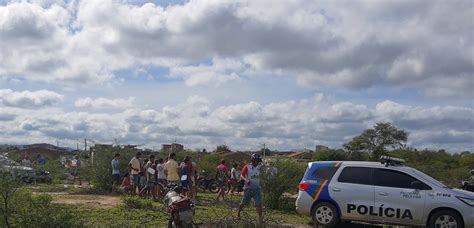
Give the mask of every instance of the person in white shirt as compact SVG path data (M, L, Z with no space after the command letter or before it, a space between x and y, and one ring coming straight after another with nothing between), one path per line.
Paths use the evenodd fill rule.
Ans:
M240 173L238 169L237 170L238 166L237 163L234 163L232 169L231 168L231 173L230 182L232 187L231 190L232 195L236 189L236 188L238 185L240 177Z
M140 159L141 153L139 152L137 152L135 157L133 157L130 161L128 166L129 168L130 177L131 181L132 189L132 194L135 195L136 193L136 188L140 186L140 181L139 174L141 171L141 166Z
M164 188L167 184L167 177L165 171L165 166L164 161L162 158L158 158L160 159L155 160L156 168L156 175L157 181L155 182L156 186L155 191L156 189L157 194L155 194L159 197L164 197L165 192L162 192Z

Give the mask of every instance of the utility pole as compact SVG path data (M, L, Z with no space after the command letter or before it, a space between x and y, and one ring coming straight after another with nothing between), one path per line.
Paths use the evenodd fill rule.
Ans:
M266 146L264 142L263 147L263 157L265 158L266 149L265 146Z

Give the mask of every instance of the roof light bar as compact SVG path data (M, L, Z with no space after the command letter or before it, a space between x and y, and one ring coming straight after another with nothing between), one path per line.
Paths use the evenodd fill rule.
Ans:
M388 156L382 156L379 158L383 161L380 162L383 164L385 164L386 167L390 166L401 165L406 161L404 159L396 158Z

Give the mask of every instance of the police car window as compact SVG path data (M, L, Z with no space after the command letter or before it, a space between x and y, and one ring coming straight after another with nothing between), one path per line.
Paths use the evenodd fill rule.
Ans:
M372 168L360 167L345 167L339 176L338 181L338 182L351 183L358 184L371 185L372 183Z
M328 180L332 178L335 173L337 169L337 167L329 166L327 167L321 167L317 169L313 172L312 176L318 179L323 179Z
M375 171L374 178L374 185L379 186L388 187L399 188L403 188L414 189L412 183L419 180L413 177L403 173L397 171L385 169L378 169ZM422 187L421 189L430 189L430 187L420 181Z

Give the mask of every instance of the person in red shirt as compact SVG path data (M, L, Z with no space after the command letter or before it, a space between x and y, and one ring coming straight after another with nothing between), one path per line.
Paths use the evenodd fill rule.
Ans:
M251 199L253 199L255 204L259 219L259 222L262 222L261 188L260 183L260 164L262 160L259 154L253 154L251 158L251 162L243 167L240 178L245 181L244 188L244 194L238 210L238 219L240 216L242 209L249 204Z
M227 168L225 160L221 160L221 161L217 167L216 168L216 178L218 185L219 188L218 193L216 200L217 201L219 201L219 199L222 195L222 200L225 201L225 195L226 187L228 180L228 168Z
M126 172L122 181L122 183L120 187L122 190L128 194L131 194L132 190L132 185L130 183L130 176L128 172L127 173Z

